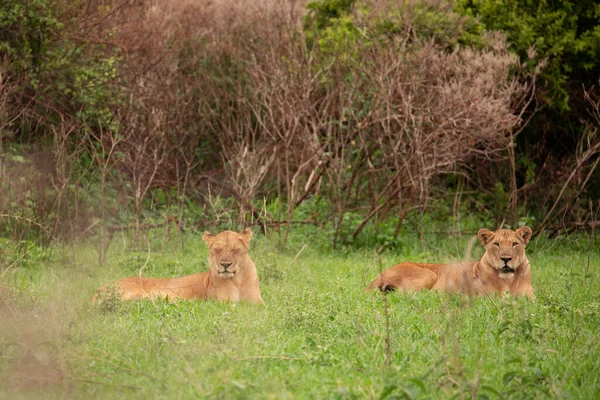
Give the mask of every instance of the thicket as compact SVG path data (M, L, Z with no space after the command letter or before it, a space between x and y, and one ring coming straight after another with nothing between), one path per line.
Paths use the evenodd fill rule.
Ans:
M537 214L541 228L551 223L580 221L597 219L598 200L600 196L600 170L596 169L599 146L598 131L598 110L600 74L600 4L595 0L573 1L548 1L512 0L499 2L490 0L457 0L455 9L462 14L473 18L480 26L474 30L491 29L505 33L512 50L528 68L535 68L541 63L545 64L536 81L535 98L524 116L529 121L517 138L516 161L519 196L529 212L536 208L543 211ZM562 185L567 179L571 185Z
M0 220L2 233L18 240L36 238L43 243L56 238L76 238L96 233L102 240L104 255L115 231L173 222L181 229L193 222L203 227L221 222L280 227L284 242L293 223L313 223L329 230L334 244L356 241L367 226L392 226L387 239L396 237L406 216L423 211L440 200L447 206L467 193L471 207L492 223L518 223L517 214L541 217L550 210L551 221L567 214L567 221L580 221L582 209L597 212L597 203L576 204L591 181L599 146L595 133L599 124L589 126L561 170L546 170L514 150L538 93L535 79L554 63L531 52L524 60L513 54L503 35L483 29L482 22L446 1L405 2L330 0L318 2L278 1L235 3L220 1L171 1L141 2L89 0L36 1L6 0L0 12L0 179ZM545 174L554 182L544 199L531 198L527 186ZM587 100L596 118L600 115L597 101L589 90ZM526 195L529 206L538 206L537 216L520 207ZM564 187L555 183L569 175Z

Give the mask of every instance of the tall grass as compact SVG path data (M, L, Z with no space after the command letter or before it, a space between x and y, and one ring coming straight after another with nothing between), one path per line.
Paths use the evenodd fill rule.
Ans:
M53 257L22 264L8 271L1 280L19 294L0 309L4 326L0 333L0 398L329 398L570 398L593 399L600 394L598 345L600 294L598 250L591 239L581 236L531 242L529 249L537 301L509 297L475 298L423 293L364 294L362 290L379 272L380 264L370 250L327 251L322 244L292 231L288 249L272 253L275 242L257 234L250 250L261 276L264 306L194 301L175 303L140 301L102 307L88 301L96 286L115 278L134 274L144 265L147 276L178 276L206 269L207 252L198 234L187 233L183 250L162 230L153 230L148 238L149 251L131 251L128 238L119 236L108 252L106 264L100 266L89 245L79 244L72 253L57 252ZM380 254L381 266L389 266L401 260L443 261L455 255L453 239L426 234L426 253L417 240L404 240L401 248ZM479 256L482 248L477 246L473 256Z

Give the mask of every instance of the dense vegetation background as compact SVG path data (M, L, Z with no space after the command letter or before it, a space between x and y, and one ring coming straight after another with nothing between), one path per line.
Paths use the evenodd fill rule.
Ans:
M596 226L600 181L598 165L600 111L597 88L599 74L600 9L596 2L462 1L371 2L332 0L317 2L208 2L54 1L4 1L0 17L1 82L0 155L2 233L11 237L69 238L93 235L107 236L121 225L176 221L179 226L212 224L224 210L238 223L282 226L286 237L292 223L311 223L328 230L334 244L360 243L376 231L383 244L392 244L407 216L429 212L457 215L451 204L464 203L490 226L529 224L537 230Z
M595 1L406 0L240 1L212 0L1 0L0 5L0 315L11 329L0 330L0 396L35 396L47 389L50 397L177 396L182 398L349 397L598 397L598 247L594 230L600 226L600 5ZM364 296L359 290L384 267L404 258L439 261L463 258L470 237L480 228L516 227L527 224L537 235L530 248L538 302L439 297L429 293L394 297ZM259 309L212 303L143 303L92 308L87 299L101 282L132 274L176 276L204 269L206 253L199 236L205 230L237 229L252 225L256 240L250 252L257 262L267 307ZM183 369L170 369L154 362L159 357L174 358Z

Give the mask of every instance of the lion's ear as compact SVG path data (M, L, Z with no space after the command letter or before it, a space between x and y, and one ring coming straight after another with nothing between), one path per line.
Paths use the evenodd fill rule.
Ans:
M524 226L516 230L516 234L521 237L525 245L529 242L532 236L532 229L526 226Z
M247 247L253 234L249 227L247 227L244 231L239 234L242 240Z
M205 231L203 235L203 239L207 245L207 246L211 247L210 246L213 242L215 237L216 236L209 233L210 232Z
M485 228L483 228L479 230L478 235L479 240L481 241L484 246L487 245L492 238L494 234L493 232Z

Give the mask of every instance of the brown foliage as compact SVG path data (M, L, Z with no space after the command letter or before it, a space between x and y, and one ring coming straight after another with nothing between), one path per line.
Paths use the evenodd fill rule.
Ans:
M490 47L484 51L461 49L450 52L429 42L400 37L389 43L355 44L359 50L353 60L330 59L316 49L310 50L291 42L280 42L268 52L254 55L248 62L249 79L239 91L227 94L232 109L222 110L217 125L222 142L222 152L231 179L244 204L251 200L270 167L278 188L283 187L287 205L288 229L294 207L319 188L328 196L335 213L336 238L341 233L344 213L362 208L366 213L363 222L351 229L354 238L371 218L397 212L401 222L409 209L426 198L433 179L442 174L455 172L464 163L478 157L499 160L503 158L511 141L510 132L522 121L512 107L529 91L527 85L509 77L509 69L519 67L516 58L508 54L503 37L489 37Z
M337 43L310 42L302 34L301 20L304 2L267 0L250 2L202 1L113 2L108 9L102 0L95 0L86 10L64 9L63 20L79 21L64 32L70 39L121 50L122 58L114 84L121 89L122 100L116 103L111 123L97 127L77 125L73 114L62 108L62 122L56 131L57 188L66 188L78 179L65 173L69 158L87 148L100 175L103 199L108 180L116 181L133 201L139 227L143 212L142 202L153 187L177 188L181 223L185 196L201 176L224 172L226 183L240 204L240 223L258 215L251 203L260 197L278 197L285 204L276 217L290 225L295 207L316 193L329 198L334 220L335 241L354 239L369 221L391 215L399 216L399 227L408 212L424 203L437 176L454 173L469 162L480 159L503 160L512 141L511 133L521 122L518 112L529 89L527 83L511 78L510 69L519 67L500 36L490 34L485 50L445 46L419 37L407 4L397 33L376 41L362 36ZM365 14L354 15L357 28L369 33L375 23ZM364 220L355 226L344 226L344 214L358 211ZM85 133L75 142L66 140L74 130ZM389 4L377 2L378 12L385 12ZM99 211L104 222L107 206L102 202Z

